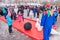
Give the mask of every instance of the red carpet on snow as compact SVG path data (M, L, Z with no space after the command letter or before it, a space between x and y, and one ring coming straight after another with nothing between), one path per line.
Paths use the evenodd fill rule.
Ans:
M18 20L14 21L12 25L13 25L14 28L21 32L30 37L34 40L43 40L43 31L38 31L35 26L36 21L34 20L29 19L25 18L24 21L23 23L23 21L19 22ZM29 30L24 30L24 23L26 22L30 22L32 25L32 29L28 31ZM0 20L1 20L5 22L6 22L5 18L2 16L1 15ZM56 25L55 26L54 24L53 29L56 29Z

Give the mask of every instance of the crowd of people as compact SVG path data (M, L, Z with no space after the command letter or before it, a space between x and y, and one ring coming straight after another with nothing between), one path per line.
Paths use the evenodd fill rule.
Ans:
M50 5L40 6L38 7L38 6L24 6L23 5L18 7L18 10L16 9L16 11L15 11L15 8L10 8L10 7L0 7L0 14L1 16L4 16L7 21L7 23L9 27L8 30L9 30L9 33L12 33L12 22L13 22L13 20L16 20L17 16L19 20L19 22L22 20L24 21L24 16L23 15L24 15L24 9L26 9L27 10L27 17L32 16L35 17L37 13L37 18L39 18L39 14L42 13L41 25L43 27L43 33L44 33L44 40L49 40L50 33L52 28L52 25L54 25L56 22L57 21L58 12L60 14L60 8L57 8L57 6L56 7L54 7ZM16 11L17 11L17 12Z

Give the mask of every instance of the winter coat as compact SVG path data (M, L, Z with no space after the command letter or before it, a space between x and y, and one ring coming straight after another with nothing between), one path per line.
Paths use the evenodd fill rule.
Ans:
M19 21L22 21L22 14L20 13L18 13L18 17Z
M44 14L46 15L42 14L41 25L42 27L43 25L43 33L44 37L43 35L44 39L45 40L49 40L49 38L52 27L55 23L55 19L54 15L50 16L52 15L48 16L48 14Z
M36 14L36 8L32 8L34 14L35 12Z
M7 15L6 18L8 26L12 25L12 21L11 17Z

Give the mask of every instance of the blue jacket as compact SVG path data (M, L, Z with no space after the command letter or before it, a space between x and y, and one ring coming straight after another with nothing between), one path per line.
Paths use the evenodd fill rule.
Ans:
M34 14L35 12L36 14L36 8L32 8Z
M54 15L50 16L52 15L48 16L48 14L44 14L46 15L42 14L41 25L42 27L43 25L43 33L44 37L43 35L44 39L45 40L49 40L49 38L51 31L52 27L55 23L56 21L55 20L55 16Z
M55 20L55 16L53 15L54 16L49 16L48 18L48 14L44 14L46 15L42 14L41 24L39 24L45 28L49 28L53 26L51 25L54 25L56 21Z
M7 15L6 18L8 26L12 25L12 21L11 17Z

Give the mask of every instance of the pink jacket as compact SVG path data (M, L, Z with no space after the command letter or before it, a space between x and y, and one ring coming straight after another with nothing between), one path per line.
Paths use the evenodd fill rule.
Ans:
M22 21L22 15L19 11L18 16L19 21Z

